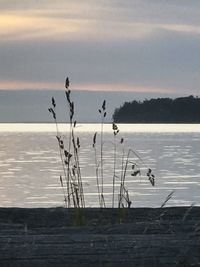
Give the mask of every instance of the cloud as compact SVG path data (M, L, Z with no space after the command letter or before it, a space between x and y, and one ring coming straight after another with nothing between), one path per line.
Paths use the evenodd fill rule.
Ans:
M41 82L18 80L4 80L6 81L1 81L0 85L0 89L5 90L20 90L33 89L37 88L38 89L57 89L62 88L63 84L61 83L52 82L50 83L46 82Z
M80 33L86 27L86 23L79 21L69 20L60 19L55 22L51 20L53 19L47 18L26 16L16 15L2 15L0 23L0 32L2 41L22 41L29 40L31 41L35 39L42 40L58 39L63 40L66 34L68 38L72 38L75 33Z
M186 91L191 92L197 92L200 81L199 75L200 69L200 59L198 53L200 46L200 23L199 14L200 2L196 0L173 0L168 1L152 0L129 0L125 1L119 0L100 0L88 0L84 1L78 0L70 1L64 0L52 1L14 0L4 1L0 0L0 8L2 12L0 20L0 53L1 61L5 63L0 65L0 88L33 88L52 88L60 87L65 76L69 75L74 83L74 88L96 90L130 90L164 92Z
M58 42L38 41L22 43L13 43L1 45L0 56L4 65L0 65L0 79L5 82L1 85L1 89L6 82L16 82L29 88L35 85L35 87L45 88L52 82L51 89L60 86L66 75L69 75L74 84L73 88L79 89L102 90L127 90L158 91L167 92L184 91L197 92L200 81L199 75L200 69L200 62L198 52L200 49L200 36L195 34L186 35L182 33L177 34L177 32L165 30L160 30L151 38L144 42L140 40L132 42L125 40L118 41L112 40L106 42L88 41L78 41Z
M68 39L86 39L91 38L103 40L118 39L126 39L131 40L148 38L156 31L161 28L176 31L194 32L199 34L200 30L200 25L199 16L197 9L200 5L197 1L191 1L189 6L186 1L169 1L164 3L161 1L148 1L144 0L126 1L105 1L87 0L83 2L79 0L69 1L59 0L61 1L21 1L11 0L9 1L0 1L0 7L3 11L1 16L0 25L0 33L4 40L15 40L13 41L30 39L55 39L59 40Z

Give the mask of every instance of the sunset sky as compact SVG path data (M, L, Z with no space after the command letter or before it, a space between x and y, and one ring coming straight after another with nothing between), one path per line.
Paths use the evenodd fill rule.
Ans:
M190 94L199 95L200 81L200 0L55 0L0 0L0 8L1 12L0 19L0 89L62 89L65 77L69 76L72 83L71 88L79 90L110 91L124 91L152 93Z

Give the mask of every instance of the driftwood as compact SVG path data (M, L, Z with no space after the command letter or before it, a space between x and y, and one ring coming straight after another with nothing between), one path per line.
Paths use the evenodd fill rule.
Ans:
M59 208L41 209L0 208L0 266L114 266L200 266L200 208L196 207L178 208L148 209L139 208L135 209L91 209L89 208L80 210Z

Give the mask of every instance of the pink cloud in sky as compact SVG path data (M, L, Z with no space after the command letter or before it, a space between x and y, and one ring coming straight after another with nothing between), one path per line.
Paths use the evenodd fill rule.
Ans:
M168 88L163 88L157 87L159 88L148 86L144 86L131 84L127 84L101 83L79 83L81 84L77 83L70 82L70 86L71 90L92 91L101 91L122 92L130 92L151 93L173 93L173 90L172 90ZM42 90L63 90L64 88L64 83L60 83L52 82L51 83L45 82L39 82L17 81L0 81L0 90L29 90L33 89Z

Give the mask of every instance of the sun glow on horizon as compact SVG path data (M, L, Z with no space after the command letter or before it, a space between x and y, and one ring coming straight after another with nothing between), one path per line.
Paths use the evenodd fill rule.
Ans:
M71 87L72 90L89 91L104 91L104 92L108 91L119 92L130 92L151 93L173 93L173 90L168 88L153 87L149 86L145 86L130 84L120 83L122 84L116 83L118 84L112 83L71 83L70 87ZM62 83L50 82L39 82L17 81L0 81L0 90L41 90L45 89L54 90L62 90L64 87L64 82Z

